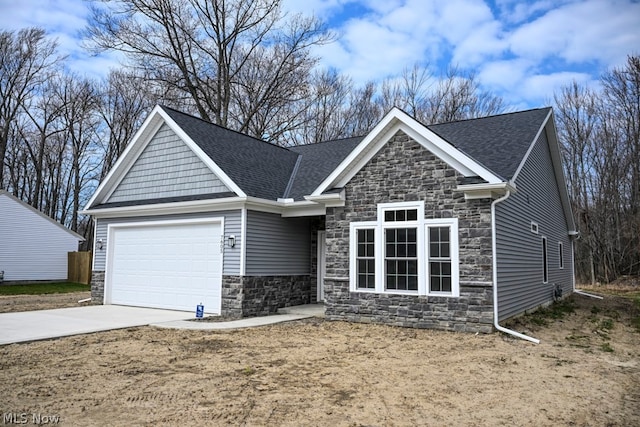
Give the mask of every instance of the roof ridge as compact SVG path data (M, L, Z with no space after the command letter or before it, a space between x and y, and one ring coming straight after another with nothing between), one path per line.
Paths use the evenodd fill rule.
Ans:
M174 108L158 104L161 108L170 110L177 113L202 122L208 125L214 126L227 131L235 133L244 137L249 138L258 142L262 143L288 151L292 151L285 147L281 146L261 139L244 133L209 121L191 114L183 112Z
M436 123L430 124L425 126L429 127L434 126L472 121L485 119L505 116L526 113L535 111L552 109L552 107L548 106L547 107L533 108L526 110L514 111L503 113L494 114L487 116L468 118L466 119L454 120L446 122Z
M334 139L320 141L308 144L297 145L300 146L304 146L320 144L336 142L342 141L350 139L361 138L363 138L367 135L358 135L356 136L342 137Z

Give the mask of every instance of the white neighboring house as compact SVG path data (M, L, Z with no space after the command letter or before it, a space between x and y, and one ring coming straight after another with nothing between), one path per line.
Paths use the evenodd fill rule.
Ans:
M4 281L45 280L66 280L67 276L68 252L77 251L79 242L84 238L4 190L0 190L0 272L4 271Z

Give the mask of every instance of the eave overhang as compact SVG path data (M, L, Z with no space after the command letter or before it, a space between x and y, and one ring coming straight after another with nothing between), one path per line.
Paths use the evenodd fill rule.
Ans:
M325 207L341 207L345 205L345 193L344 188L338 192L332 193L325 193L317 195L312 195L304 196L305 200L319 204L323 205Z
M282 199L275 201L246 196L216 199L146 204L132 206L110 207L85 209L78 213L99 218L130 217L154 215L164 215L190 213L212 212L224 210L247 209L278 214L284 217L294 217L322 215L326 214L326 207L322 204L311 201L291 201L291 199Z
M487 198L494 199L504 196L507 192L514 193L516 192L516 185L508 182L502 182L500 183L489 183L471 184L459 185L455 190L464 192L465 200L483 199Z

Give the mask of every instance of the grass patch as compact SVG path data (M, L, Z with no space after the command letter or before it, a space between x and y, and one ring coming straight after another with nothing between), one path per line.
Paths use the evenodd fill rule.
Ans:
M556 320L564 318L568 314L575 313L575 303L569 299L566 299L558 302L555 302L549 306L544 308L541 308L525 316L526 319L533 324L540 326L546 326L549 320Z
M63 282L57 283L41 283L12 285L4 285L0 286L0 295L34 295L51 294L77 292L86 291L90 291L91 289L90 285L86 285L77 283Z
M539 308L534 311L528 313L508 320L505 323L506 326L512 328L525 327L531 327L535 326L542 327L550 325L548 321L562 319L568 314L575 313L576 306L574 301L570 297L561 301L555 302L548 306L543 308Z
M600 329L605 330L609 330L613 329L614 325L614 323L612 319L608 318L600 321L599 328Z
M246 376L250 376L256 373L256 369L250 366L248 366L241 370L241 373Z
M606 342L601 345L601 350L605 352L610 352L608 353L614 352L614 350L608 342Z

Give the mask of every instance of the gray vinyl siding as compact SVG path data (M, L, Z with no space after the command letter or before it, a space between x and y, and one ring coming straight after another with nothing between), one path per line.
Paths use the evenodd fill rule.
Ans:
M562 207L554 170L552 166L546 135L543 131L516 180L517 191L504 201L496 204L496 237L499 319L505 319L552 301L554 284L562 285L565 296L573 287L572 280L573 262L567 224ZM543 236L547 238L548 260L548 283L543 283L542 240ZM564 260L564 269L559 269L559 242L563 242ZM538 223L538 235L531 232L531 221Z
M240 275L240 259L241 249L243 244L241 236L241 210L234 210L232 211L227 211L187 214L154 216L150 216L96 219L96 242L101 238L105 243L102 250L94 248L94 261L93 270L98 271L105 271L107 247L107 232L109 224L136 222L141 222L188 219L205 218L215 218L224 217L224 236L236 235L236 244L234 248L225 247L223 257L223 275Z
M135 162L109 199L108 203L136 200L185 196L225 192L230 191L218 178L170 128L167 124L163 124Z
M77 251L80 237L73 234L49 218L10 196L0 192L0 271L4 272L4 281L39 280L67 280L68 252Z
M246 272L246 276L275 275L303 275L310 274L311 258L311 232L309 219L304 218L283 218L279 215L253 211L247 211L247 218Z

